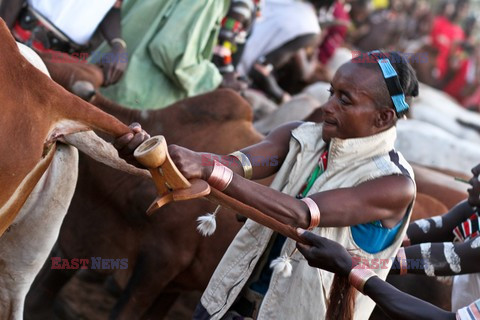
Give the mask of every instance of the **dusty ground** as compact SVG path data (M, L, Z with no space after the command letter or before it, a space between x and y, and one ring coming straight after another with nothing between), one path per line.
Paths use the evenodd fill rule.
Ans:
M79 277L75 277L63 288L58 301L62 308L57 308L57 320L107 320L110 312L116 300L116 298L107 290L105 285L100 282L89 282L81 280ZM173 307L166 319L171 320L184 320L191 319L193 310L200 298L200 293L189 293L181 297Z

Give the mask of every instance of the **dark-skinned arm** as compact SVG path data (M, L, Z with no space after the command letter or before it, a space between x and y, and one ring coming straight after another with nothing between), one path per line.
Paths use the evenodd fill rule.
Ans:
M110 43L110 41L116 38L121 38L122 34L121 23L121 1L117 1L114 6L107 14L104 18L99 27L102 34L106 40Z
M328 227L349 226L377 220L382 220L385 227L392 227L401 220L407 207L414 197L414 186L411 180L403 176L388 176L362 183L356 187L331 190L311 195L310 198L315 201L321 212L321 219L320 226ZM305 203L291 196L270 188L245 179L237 173L224 193L240 201L257 209L283 223L296 227L308 227L310 220L310 213ZM196 178L208 179L211 172L211 167L192 168L192 156L188 154L187 149L168 148L173 160L187 179ZM261 155L267 157L272 157L272 153ZM269 167L268 173L274 173ZM195 173L202 169L204 173ZM283 161L281 156L279 164ZM198 164L198 159L193 161Z
M287 155L289 150L289 143L292 131L299 126L302 122L292 122L283 125L277 128L267 135L264 140L256 144L240 150L250 159L253 169L252 179L255 180L266 178L274 174L279 170ZM238 159L232 156L218 155L210 153L197 153L182 147L174 145L169 145L169 152L172 159L176 164L180 171L184 174L187 179L200 178L206 180L210 177L213 167L213 160L217 160L228 167L235 173L238 178L243 177L244 174L242 165ZM242 178L243 180L255 185L254 183Z
M274 75L274 70L282 67L292 58L297 51L303 48L311 46L317 41L318 34L308 34L295 38L256 61L249 72L249 76L253 79L255 85L278 103L284 102L289 96L278 84Z
M128 61L126 53L126 48L121 41L111 41L115 39L122 39L121 16L121 1L117 1L112 9L107 14L101 23L99 27L102 34L111 47L111 59L104 58L100 63L102 67L105 78L103 85L107 86L118 82L126 69Z
M415 190L413 182L409 178L402 176L388 176L361 183L357 187L337 189L314 194L310 198L316 202L321 212L321 219L320 226L330 227L337 226L349 226L382 219L383 226L391 228L403 218L406 209L413 199ZM224 192L228 195L259 210L285 224L306 228L310 223L310 215L307 205L303 202L291 196L243 178L242 166L237 161L237 165L229 165L235 174L231 183ZM273 131L263 142L243 150L249 158L258 157L265 159L279 158L275 165L253 167L253 178L257 179L269 176L278 171L288 152L291 132L300 123L292 123L281 127ZM169 152L172 159L187 179L200 178L208 181L213 167L204 161L205 154L197 153L182 147L170 145ZM118 144L119 138L116 144L116 148L123 149Z
M7 25L8 28L11 29L13 28L14 24L18 17L22 8L26 2L25 0L3 0L5 1L1 1L0 10L0 17L4 20Z
M409 295L400 291L388 283L375 276L367 281L364 286L364 294L370 297L383 311L390 319L415 320L422 319L455 320L455 314L445 311L431 304ZM299 230L299 236L312 245L306 245L297 243L297 247L307 260L310 266L323 269L344 276L348 276L353 266L352 258L345 248L338 243L303 230Z
M473 175L469 182L472 187L467 190L469 195L467 200L459 203L446 214L445 215L428 219L424 219L413 222L406 231L412 245L427 242L449 242L453 241L454 237L452 230L471 216L480 205L480 182L478 179L480 172L480 164L471 169Z
M266 178L276 173L281 166L289 150L289 143L291 136L291 131L298 127L303 122L292 122L283 125L273 130L265 139L258 143L240 150L252 161L253 171L252 179L254 180ZM213 160L217 160L228 167L236 174L243 177L244 174L242 165L238 159L232 156L219 155L211 153L198 153L176 145L168 145L170 155L176 163L182 163L185 171L194 172L186 178L200 178L207 180L210 175L212 170ZM133 152L148 136L138 123L133 123L129 126L136 134L129 133L115 140L114 145L118 151L120 156L133 165L143 168L133 157ZM266 159L270 165L263 165L261 161Z
M363 183L355 187L330 190L309 196L319 207L321 214L320 227L336 227L356 225L377 220L381 220L386 227L393 227L403 216L408 205L412 201L414 190L413 184L409 179L402 176L388 176ZM235 174L231 184L224 192L242 202L256 208L279 221L295 227L307 228L310 223L310 213L305 203L291 196L262 185L244 179Z
M407 230L407 234L410 240L411 245L427 242L452 242L455 236L451 231L462 222L469 218L474 212L472 207L468 203L466 199L465 201L461 202L451 209L449 212L442 216L433 217L431 218L418 220L410 224Z
M407 265L408 273L417 274L422 274L430 276L450 276L462 274L476 273L480 272L480 264L475 262L479 260L480 254L480 238L478 237L463 243L453 243L449 242L441 243L425 243L421 245L416 245L404 248L408 264ZM398 268L399 264L397 260L394 269L392 266L392 273L398 273Z
M382 310L386 315L392 319L413 320L429 320L433 319L440 320L455 320L456 316L455 313L445 311L427 302L400 291L388 283L382 280L378 277L374 276L367 281L364 286L364 293L372 299Z

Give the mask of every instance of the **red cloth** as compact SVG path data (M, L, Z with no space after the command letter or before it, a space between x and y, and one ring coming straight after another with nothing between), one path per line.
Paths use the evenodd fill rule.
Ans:
M333 55L336 49L344 43L346 37L347 31L347 26L333 26L328 28L324 39L320 45L318 55L318 59L322 64L326 64ZM351 20L348 13L345 9L343 4L337 1L334 6L333 17L337 20L348 22Z
M438 49L439 52L437 60L437 65L440 74L440 78L444 77L447 71L448 65L448 60L449 54L454 42L464 40L465 36L464 32L461 27L449 21L445 16L439 16L434 19L433 26L431 34L432 43L434 47Z
M42 60L48 58L53 62L74 63L83 62L87 62L86 59L80 59L74 55L70 55L66 53L45 48L45 46L40 41L34 40L31 43L31 47L38 52L42 52L46 54L42 56ZM16 22L12 30L12 32L17 41L25 44L25 43L29 42L32 36L32 32L21 27L19 22ZM40 21L38 24L41 25Z
M462 90L467 84L467 79L466 81L467 74L470 64L469 59L465 59L461 61L461 65L454 77L445 87L443 90L444 91L453 97L461 103L464 98L462 95Z

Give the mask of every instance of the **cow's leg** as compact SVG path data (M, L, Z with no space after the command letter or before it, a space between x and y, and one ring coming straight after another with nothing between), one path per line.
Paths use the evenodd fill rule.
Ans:
M58 294L63 287L75 274L78 270L58 269L52 270L52 263L50 259L47 259L40 272L35 279L26 298L25 305L24 320L35 319L51 319L54 315L54 303ZM56 245L50 256L53 257L67 258Z
M76 149L65 145L59 145L51 164L29 197L8 231L4 233L0 239L0 319L23 319L24 299L34 279L47 258L57 238L62 221L66 213L75 189L78 171L78 153Z
M111 319L120 320L125 320L140 319L145 314L168 284L185 268L179 261L172 259L169 261L158 261L159 259L155 257L149 257L143 256L138 259L126 288L112 310ZM159 256L163 257L168 256L170 257L174 255L165 255L160 253Z

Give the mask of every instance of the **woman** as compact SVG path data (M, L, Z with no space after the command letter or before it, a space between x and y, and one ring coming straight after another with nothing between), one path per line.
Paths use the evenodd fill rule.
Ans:
M284 223L296 227L313 229L315 233L335 241L365 257L390 259L395 256L404 235L415 194L415 188L410 167L393 148L396 135L395 122L407 111L410 98L418 94L418 82L410 65L396 53L383 54L378 51L356 58L339 68L332 82L330 99L323 107L323 123L288 123L273 131L263 141L224 158L227 168L217 161L204 161L215 156L194 152L178 146L169 146L170 156L187 179L202 178L218 189ZM211 279L195 314L196 319L229 319L236 316L263 319L310 319L326 317L328 292L334 284L331 299L336 308L330 308L328 317L339 319L353 309L346 295L338 306L336 297L342 293L342 279L333 280L333 274L311 268L306 261L295 249L295 242L274 233L269 229L249 220L236 236ZM129 134L117 140L115 144L122 154L129 155L147 135L136 126L137 135ZM280 255L292 265L292 275L288 278L281 277L282 270L269 268L270 262ZM367 319L375 304L360 296L355 300L359 305L355 314L357 319ZM260 179L276 173L276 178L269 188L243 178ZM388 269L374 270L382 278L386 277Z

